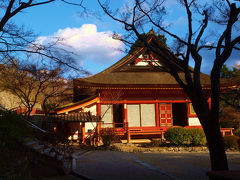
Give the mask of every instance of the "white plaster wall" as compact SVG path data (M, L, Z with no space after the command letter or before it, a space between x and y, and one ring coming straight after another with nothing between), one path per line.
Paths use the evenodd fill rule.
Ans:
M201 126L200 122L198 118L194 117L195 118L190 118L188 119L189 123L189 126Z
M93 114L91 115L96 115L96 105L94 105L88 108L84 108L84 112L87 112L89 111Z
M88 122L86 123L85 124L85 132L89 132L87 131L92 130L96 127L96 123L94 122ZM97 106L95 105L92 106L87 108L84 108L84 112L87 112L89 111L93 114L91 115L96 115L97 113L96 114L97 108Z
M96 127L96 122L86 122L85 125L85 132L89 132L87 131L92 130Z

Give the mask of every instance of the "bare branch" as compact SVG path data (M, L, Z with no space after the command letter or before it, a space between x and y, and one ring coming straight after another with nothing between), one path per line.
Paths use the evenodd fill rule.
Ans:
M183 41L181 38L176 35L172 33L171 33L161 26L154 21L149 14L148 14L142 9L141 5L138 6L139 8L142 12L143 13L147 16L151 23L162 31L166 33L174 38L175 38L182 43L186 45L187 45L187 42Z
M187 45L188 43L187 50L187 51L184 63L187 65L188 65L189 61L189 55L190 57L191 48L194 46L191 46L192 36L193 36L192 27L192 14L189 8L190 6L187 1L188 0L184 0L184 5L186 9L188 17L188 40Z
M203 24L199 33L197 37L194 45L196 50L198 45L198 44L206 28L208 24L208 16L206 10L205 12L205 9L203 13L205 17L203 21Z

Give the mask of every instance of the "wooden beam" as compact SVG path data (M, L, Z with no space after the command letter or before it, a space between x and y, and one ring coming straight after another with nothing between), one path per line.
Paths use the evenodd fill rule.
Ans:
M163 103L183 103L192 102L189 100L121 100L119 101L101 101L101 104L125 104L123 103L130 104L148 104Z

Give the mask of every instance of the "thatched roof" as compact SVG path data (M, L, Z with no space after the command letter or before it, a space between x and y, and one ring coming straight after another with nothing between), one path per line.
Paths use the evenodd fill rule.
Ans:
M74 79L74 87L82 88L86 87L103 88L110 88L114 87L125 88L133 87L156 88L170 87L181 88L173 76L171 76L167 67L164 63L163 59L155 54L149 51L147 47L137 47L128 54L110 67L103 71L99 73L92 76L86 77L87 78ZM135 66L136 59L137 61L141 55L147 53L153 54L155 60L156 58L160 62L160 66L156 67L157 66ZM210 87L210 76L206 74L201 73L200 78L201 76L201 82L204 87ZM184 82L185 76L183 71L176 58L176 61L172 60L175 68L178 72L180 77ZM221 79L221 84L225 86L235 84L240 81L238 80L231 81L228 79ZM153 33L149 33L148 39L149 43L157 43L157 36ZM167 47L163 45L166 50ZM193 70L189 67L191 72Z

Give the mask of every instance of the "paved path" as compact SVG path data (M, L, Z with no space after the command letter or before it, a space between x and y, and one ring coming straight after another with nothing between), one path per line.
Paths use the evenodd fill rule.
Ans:
M79 174L88 176L91 179L100 180L119 179L123 180L128 179L132 179L137 180L142 179L146 180L163 179L177 179L184 180L193 179L195 180L208 179L205 174L206 172L210 170L210 164L209 157L208 153L142 153L129 153L109 151L93 151L86 154L77 159L76 165L76 170ZM240 170L240 153L228 153L228 155L230 170Z
M210 166L209 153L201 152L203 153L188 152L190 153L134 153L133 155L137 158L151 165L168 173L173 175L179 179L189 180L192 179L202 180L207 179L206 172L210 170ZM237 153L227 153L228 160L229 164L229 169L232 170L240 170L240 153L236 152Z
M100 180L107 180L111 179L118 180L143 180L172 179L172 178L150 169L136 162L130 157L128 153L109 151L91 151L93 152L89 153L77 160L77 164L76 171L81 174L87 176L91 179Z

